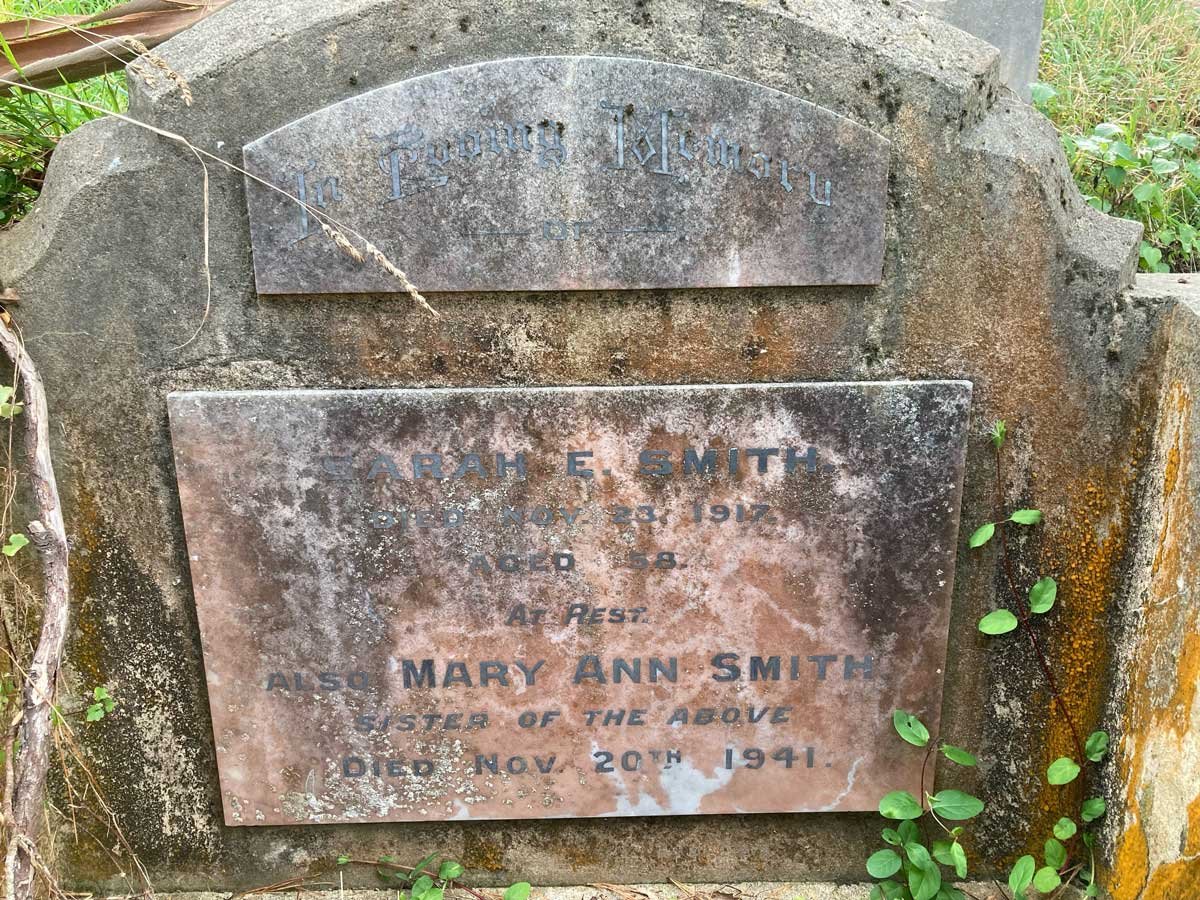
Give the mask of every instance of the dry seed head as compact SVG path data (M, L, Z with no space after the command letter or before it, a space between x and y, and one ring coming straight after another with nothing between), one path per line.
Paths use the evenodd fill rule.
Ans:
M135 51L153 67L163 72L165 76L177 86L185 105L191 106L193 99L189 83L160 56L152 51L142 42L134 38L128 37L123 39L127 46ZM151 73L143 67L136 67L135 71L145 79L148 84L154 85L154 79Z
M440 318L440 314L434 310L405 273L392 263L374 244L364 239L366 251L377 264L400 281L405 291L427 312L435 318Z
M361 264L364 260L363 254L356 248L349 241L342 232L338 231L322 221L318 220L321 228L325 235L331 239L338 249L357 262Z

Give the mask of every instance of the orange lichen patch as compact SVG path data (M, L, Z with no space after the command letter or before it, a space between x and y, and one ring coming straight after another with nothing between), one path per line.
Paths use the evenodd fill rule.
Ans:
M1132 510L1133 487L1138 467L1130 465L1106 480L1098 475L1073 494L1078 500L1047 543L1043 570L1056 573L1064 609L1069 621L1055 650L1060 690L1076 726L1085 732L1090 724L1099 720L1103 698L1095 689L1109 655L1107 613L1119 581L1121 563L1125 555ZM1054 709L1050 709L1048 751L1052 756L1076 755L1069 728Z
M1165 403L1157 443L1163 450L1163 479L1157 541L1129 678L1122 755L1118 760L1118 776L1126 788L1123 831L1117 838L1109 887L1114 900L1178 900L1200 896L1200 789L1192 774L1200 763L1200 698L1196 695L1200 674L1200 615L1187 596L1200 575L1200 559L1191 486L1197 481L1189 451L1191 436L1191 396L1185 386L1175 382Z

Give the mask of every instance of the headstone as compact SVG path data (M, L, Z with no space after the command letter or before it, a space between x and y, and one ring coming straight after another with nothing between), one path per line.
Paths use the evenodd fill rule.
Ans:
M970 391L964 382L696 387L179 393L170 398L172 435L201 633L226 822L231 825L853 810L874 809L894 779L917 781L926 762L890 739L893 708L912 709L937 728Z
M108 685L118 704L102 721L71 726L135 853L160 891L239 891L304 877L328 883L338 855L412 863L435 851L462 861L477 884L862 879L882 823L862 810L884 789L918 792L920 750L887 731L894 705L908 702L950 742L979 752L980 767L938 767L926 787L962 789L990 800L971 832L993 860L1037 851L1067 792L1044 786L1045 768L1070 742L1026 643L978 634L979 618L1014 601L990 545L971 551L965 535L1017 507L1042 509L1043 525L1006 531L1019 593L1039 574L1058 578L1058 603L1045 621L1045 655L1082 727L1108 727L1123 757L1093 783L1114 810L1132 789L1131 814L1101 819L1097 861L1122 900L1134 900L1150 868L1164 897L1196 848L1176 813L1195 801L1192 695L1161 672L1190 672L1195 540L1183 485L1194 485L1195 312L1169 292L1132 291L1141 229L1097 213L1075 191L1053 126L1001 85L997 49L892 0L813 0L800 4L665 0L628 4L238 0L157 49L193 97L185 104L177 80L130 75L130 115L235 163L244 159L275 186L304 198L409 271L440 315L427 316L374 267L338 254L325 231L304 238L296 207L245 178L126 121L92 121L58 144L36 211L0 236L0 287L48 386L53 448L72 547L72 628L59 699L68 718L95 685ZM523 694L471 664L435 690L496 723L453 738L354 730L357 717L417 714L403 688L404 659L445 679L451 662L547 660ZM740 472L690 481L639 473L641 452L666 450L673 465L687 447L817 450L818 471L778 482L780 456L739 454ZM76 891L138 893L129 854L80 819L77 839L58 841L55 865ZM409 478L414 455L438 453L453 477L468 452L523 454L544 476L509 481ZM662 509L668 522L497 525L494 515L513 508ZM536 605L644 610L650 620L504 626L496 617ZM406 799L388 771L392 758L470 767L422 787ZM691 710L791 706L788 722L697 725ZM626 244L551 224L597 219L624 228L678 221L687 232L631 234ZM551 119L564 124L562 166L538 166L537 136ZM458 137L497 128L505 153L458 157ZM645 725L586 725L588 709L647 709ZM525 709L561 710L537 737L505 732ZM669 147L705 148L655 174L666 108ZM706 136L728 140L744 171L708 163ZM609 662L605 686L571 682L584 656ZM463 231L470 222L522 231L496 248ZM714 682L712 656L737 652L742 682ZM996 418L1010 423L999 480L987 430ZM389 456L401 478L363 477L361 459ZM566 481L567 452L587 452L594 478ZM319 691L362 670L375 692ZM569 573L537 570L557 550L577 554ZM345 887L376 883L371 867L348 867ZM554 773L509 771L553 754ZM771 157L771 180L749 169L758 151ZM689 708L689 725L663 729L676 705ZM614 166L617 126L625 128L624 170ZM618 656L643 679L614 682ZM427 140L390 141L407 124ZM459 505L461 527L434 527Z
M245 151L256 282L261 294L403 290L399 282L382 270L354 264L323 233L315 213L324 213L363 235L377 235L383 253L406 260L405 270L425 290L530 290L878 283L881 277L889 142L851 120L779 91L706 70L639 59L578 56L515 58L454 68L391 84L312 113L251 143Z

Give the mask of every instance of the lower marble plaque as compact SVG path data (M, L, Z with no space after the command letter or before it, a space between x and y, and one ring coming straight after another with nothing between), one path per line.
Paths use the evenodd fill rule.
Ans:
M936 726L940 706L971 388L964 381L647 387L175 393L169 399L172 437L203 650L225 817L230 825L868 810L890 789L916 784L923 757L891 735L891 710L905 707Z

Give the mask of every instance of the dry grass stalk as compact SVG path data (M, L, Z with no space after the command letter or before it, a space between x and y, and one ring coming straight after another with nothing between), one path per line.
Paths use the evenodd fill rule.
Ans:
M120 120L182 145L199 158L217 163L226 169L248 178L268 189L280 194L307 211L312 219L333 230L349 242L347 235L360 241L366 249L367 255L383 269L399 280L406 293L423 309L436 319L441 315L431 306L403 271L392 262L372 243L360 233L331 217L322 210L304 202L286 190L216 155L193 144L182 135L149 124L121 113L117 113L76 98L65 98L70 102L99 113L104 116ZM0 84L30 90L44 95L59 96L40 88L24 85L0 76ZM206 264L206 278L211 279L211 275ZM208 236L206 232L205 243L207 248Z

